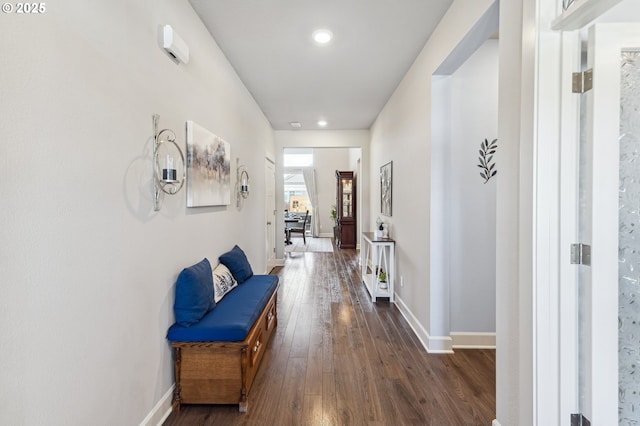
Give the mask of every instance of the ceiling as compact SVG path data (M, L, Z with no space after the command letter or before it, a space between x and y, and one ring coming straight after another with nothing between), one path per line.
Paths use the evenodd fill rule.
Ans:
M319 129L318 120L323 119L328 122L326 129L368 129L371 125L423 47L452 0L190 0L191 4L266 116L275 130L290 130L290 122L300 122L303 130ZM321 46L312 41L312 32L321 28L329 29L335 38L327 45Z

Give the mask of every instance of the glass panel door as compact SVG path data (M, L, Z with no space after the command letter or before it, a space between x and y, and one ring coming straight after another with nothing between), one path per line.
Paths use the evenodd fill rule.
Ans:
M640 302L639 276L640 258L640 240L635 239L635 227L640 225L640 95L637 51L640 50L640 26L636 24L596 24L589 29L587 68L593 71L593 88L582 95L585 114L581 114L579 225L580 241L591 246L590 266L579 265L578 301L578 386L580 412L595 425L635 424L640 420L638 406L638 381L631 365L638 364L640 345L638 340L640 317L634 302Z
M623 425L633 425L640 424L640 381L638 374L640 355L640 239L637 229L640 225L640 52L625 50L621 54L621 79L619 191L619 335L619 423Z
M352 200L352 180L343 178L341 184L343 195L342 193L343 210L342 217L353 217Z

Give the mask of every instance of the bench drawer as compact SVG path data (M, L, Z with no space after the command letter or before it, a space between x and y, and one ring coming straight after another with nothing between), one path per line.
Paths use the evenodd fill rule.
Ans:
M267 314L265 318L266 323L265 324L265 330L270 331L276 326L277 322L276 307L276 302L275 300L271 302L269 307L267 311Z

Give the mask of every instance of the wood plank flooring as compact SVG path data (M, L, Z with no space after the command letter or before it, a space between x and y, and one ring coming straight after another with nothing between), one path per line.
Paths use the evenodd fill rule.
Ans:
M302 237L291 237L291 244L285 246L285 252L333 252L333 248L332 239L324 237L320 238L316 237L306 237L306 245Z
M165 422L166 426L219 425L379 425L490 425L495 416L495 350L456 350L454 355L428 354L424 349L399 311L387 301L372 303L365 287L361 282L356 251L335 249L333 253L287 253L286 266L276 271L280 278L278 306L278 326L268 348L249 394L248 414L238 413L238 405L183 405L181 411L172 413Z

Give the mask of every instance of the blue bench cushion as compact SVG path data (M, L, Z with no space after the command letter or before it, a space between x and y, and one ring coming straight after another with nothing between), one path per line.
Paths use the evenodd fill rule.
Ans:
M264 308L269 299L276 289L278 284L278 277L274 275L253 275L252 277L232 290L207 314L199 322L187 327L175 323L169 328L167 338L171 341L243 341Z

